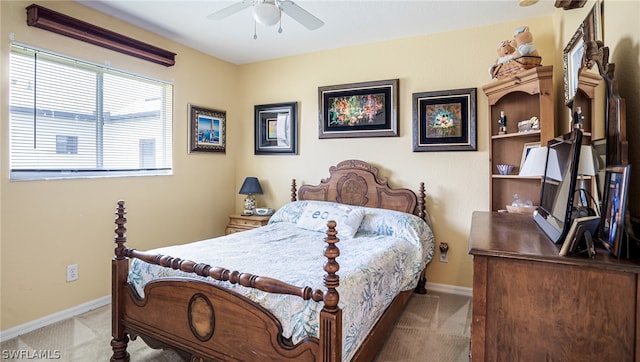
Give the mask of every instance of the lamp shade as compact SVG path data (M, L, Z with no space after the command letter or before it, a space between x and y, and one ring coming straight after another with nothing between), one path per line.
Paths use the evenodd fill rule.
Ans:
M548 169L546 172L546 177L554 180L561 181L562 179L558 158L556 150L552 149L547 159L548 147L539 147L531 149L519 174L521 176L538 177L545 176L545 169L548 161Z
M239 194L249 195L254 194L263 194L263 192L260 184L257 178L255 177L246 177L241 188L239 192Z
M584 176L595 176L596 174L595 163L596 161L594 157L593 148L589 145L582 145L581 147L580 154L578 170L578 174Z
M265 26L271 26L276 24L280 20L281 14L279 7L273 2L265 1L264 2L260 2L253 5L253 15L255 20L259 23Z
M522 167L519 173L520 176L536 177L540 177L544 175L547 153L547 147L537 147L531 149L528 154Z

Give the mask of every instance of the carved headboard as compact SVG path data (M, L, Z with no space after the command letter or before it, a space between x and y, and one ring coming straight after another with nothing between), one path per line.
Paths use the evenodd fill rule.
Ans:
M322 180L319 185L304 185L300 186L296 196L296 189L295 178L292 183L292 189L291 200L310 200L329 201L352 205L388 209L414 214L417 209L417 215L424 219L426 215L425 210L425 204L424 183L421 183L418 197L411 189L389 187L386 179L379 178L377 168L364 161L356 160L345 160L329 168L330 176Z

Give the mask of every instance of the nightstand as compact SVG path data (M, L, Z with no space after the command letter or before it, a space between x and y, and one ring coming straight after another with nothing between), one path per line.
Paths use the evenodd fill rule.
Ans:
M229 222L224 232L228 235L237 232L244 231L256 228L263 226L267 224L271 216L245 216L238 214L234 215L229 215Z

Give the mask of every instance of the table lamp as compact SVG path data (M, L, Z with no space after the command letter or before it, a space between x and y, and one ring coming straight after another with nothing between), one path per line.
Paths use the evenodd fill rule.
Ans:
M595 165L597 161L594 154L592 146L588 145L582 145L581 147L578 168L578 177L580 181L579 186L580 190L588 191L586 184L584 176L590 176L592 177L596 175L596 170ZM580 199L583 205L588 205L586 198L585 192L580 191ZM596 192L592 192L594 200L595 205L597 206L599 202L598 197L598 193L596 189Z
M261 186L257 178L255 177L246 177L240 190L238 194L242 194L247 195L244 201L244 208L243 215L253 215L256 206L254 194L263 194Z

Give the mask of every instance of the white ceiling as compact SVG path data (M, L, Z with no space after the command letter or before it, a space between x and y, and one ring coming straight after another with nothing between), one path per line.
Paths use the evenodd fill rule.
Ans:
M282 15L282 33L278 33L278 25L271 27L256 25L257 39L253 40L254 24L251 8L245 9L222 20L215 21L207 19L207 15L240 1L204 0L195 1L185 0L74 0L87 6L200 51L235 64L242 64L329 49L335 49L354 45L483 26L550 15L555 11L554 0L543 0L529 7L520 7L517 0L451 0L375 1L353 0L344 1L330 0L295 0L297 4L326 23L318 30L310 31L286 15Z

